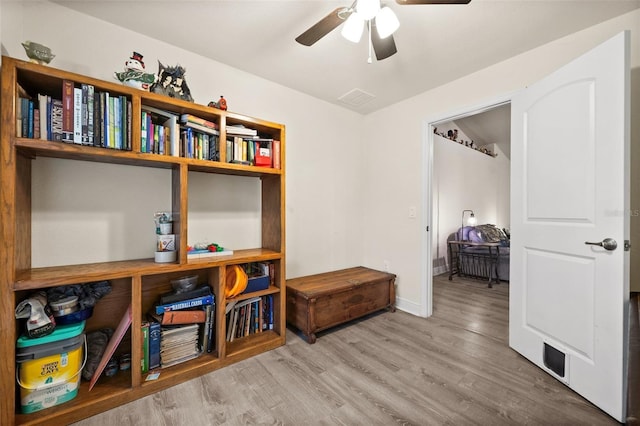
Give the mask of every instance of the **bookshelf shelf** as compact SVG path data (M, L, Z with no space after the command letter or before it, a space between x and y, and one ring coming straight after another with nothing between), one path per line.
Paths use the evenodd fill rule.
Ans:
M232 342L227 342L226 355L227 358L237 357L242 359L246 358L246 355L253 356L257 354L255 351L257 346L258 347L265 345L275 345L273 348L277 347L278 335L273 331L267 331L257 334L253 334L239 339Z
M190 171L246 176L281 175L283 170L265 167L258 167L204 160L194 159L147 153L114 150L103 148L24 138L16 138L14 144L20 153L33 158L38 156L55 158L90 161L106 163L163 168L175 168L184 163Z
M127 307L131 305L132 322L115 353L131 353L132 368L110 377L101 377L90 392L88 382L82 382L77 396L69 402L29 414L22 414L16 381L15 345L4 345L0 357L0 424L68 424L172 386L282 345L285 341L285 219L284 215L285 163L285 125L139 90L111 82L2 56L0 150L0 236L6 248L0 252L0 299L4 301L0 314L0 341L15 342L21 331L14 315L15 306L33 291L104 280L111 282L112 291L96 304L93 315L86 322L85 333L107 327L116 328ZM171 207L177 239L178 257L175 263L156 263L150 258L32 268L32 246L31 200L32 161L39 157L114 164L170 170ZM261 230L261 247L234 248L233 255L188 260L186 237L189 219L189 172L256 178L260 182ZM149 382L138 366L142 355L142 323L161 295L172 291L170 280L196 274L200 283L207 283L212 289L215 299L215 337L213 350L191 360L159 370L160 378ZM123 109L121 118L127 122L120 135L123 149L105 148L105 141L96 137L86 145L27 137L21 122L21 98L31 98L37 109L40 94L61 100L64 81L71 81L75 87L90 85L98 92L119 98L123 106L130 104L130 110ZM173 145L163 154L143 152L142 110L154 108L179 116L189 114L215 124L218 128L218 159L214 161L187 157L183 145ZM273 328L227 342L224 307L230 302L242 301L257 296L273 299ZM257 131L259 138L279 141L278 167L259 167L249 164L231 164L232 153L227 152L227 126L243 126ZM224 291L227 267L264 261L273 265L273 281L266 289L226 299Z

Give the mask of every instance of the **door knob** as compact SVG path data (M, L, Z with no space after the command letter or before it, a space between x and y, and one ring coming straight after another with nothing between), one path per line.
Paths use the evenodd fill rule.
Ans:
M611 238L605 238L603 241L599 242L585 242L585 244L590 245L594 245L602 247L606 249L607 250L612 251L616 249L617 247L617 241Z

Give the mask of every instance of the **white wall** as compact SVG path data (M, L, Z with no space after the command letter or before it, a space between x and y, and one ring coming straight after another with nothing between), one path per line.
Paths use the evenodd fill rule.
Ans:
M421 206L424 188L423 164L426 126L430 120L460 113L465 107L470 109L486 102L491 102L538 80L578 56L625 29L631 29L631 64L635 82L632 94L632 117L639 117L640 109L637 101L640 97L638 71L640 64L640 11L634 11L525 53L366 116L364 137L369 145L365 166L367 188L365 202L365 266L381 268L387 260L392 271L398 275L398 307L418 314L427 295L422 294L422 283L426 278L422 265L426 264L421 244L426 223L419 219L428 217L427 212L418 210L418 219L409 218L406 211L409 206ZM634 118L631 131L632 146L637 146L640 134L640 123ZM633 243L634 230L638 237L637 218L632 218L632 244L639 245L640 241ZM638 159L638 149L632 148L632 162ZM640 197L632 197L632 209ZM393 148L393 155L389 155L388 146ZM637 182L637 176L632 175L632 182ZM465 176L473 176L469 169Z
M473 210L478 224L494 224L501 228L509 227L509 198L510 162L501 151L495 158L438 135L434 135L433 200L432 218L433 240L432 256L434 263L434 274L443 273L449 269L442 266L445 260L448 267L447 251L447 239L450 234L457 232L462 222L462 211L466 209ZM469 217L468 212L465 216L465 222Z
M186 67L186 80L197 103L206 104L224 94L230 110L280 123L286 124L286 222L287 276L292 277L362 264L362 180L364 175L360 131L362 116L187 51L45 1L13 2L0 2L2 16L0 35L4 54L23 59L27 58L19 42L31 40L47 45L56 56L50 66L114 82L113 71L122 71L124 62L134 49L143 54L148 69L155 72L158 59L166 65L180 64ZM165 170L37 158L33 163L33 266L152 257L155 246L152 221L154 211L170 209L170 173ZM207 238L232 248L258 241L259 218L257 203L241 199L246 194L255 194L257 181L193 174L193 190L201 193L192 197L192 221L189 228L191 242ZM205 213L215 195L217 211ZM328 154L319 157L319 150Z

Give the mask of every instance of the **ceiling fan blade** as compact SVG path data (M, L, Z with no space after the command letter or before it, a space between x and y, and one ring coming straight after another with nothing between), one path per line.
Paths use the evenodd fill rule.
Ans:
M397 3L401 5L418 5L439 4L468 4L472 0L396 0Z
M295 39L297 42L306 46L310 46L332 31L347 19L347 18L351 13L350 8L340 7L334 10L300 35Z
M392 34L383 39L379 37L377 29L375 27L375 18L372 22L371 29L370 28L371 41L376 57L378 61L385 59L391 56L397 52L396 46Z

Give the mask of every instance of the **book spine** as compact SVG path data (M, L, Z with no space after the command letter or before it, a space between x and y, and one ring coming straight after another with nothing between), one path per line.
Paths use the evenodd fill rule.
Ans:
M61 100L57 99L52 99L51 114L51 124L52 140L57 141L62 141L63 133L63 105Z
M141 144L140 151L143 153L147 152L146 151L147 139L147 112L143 110L141 112Z
M34 108L33 127L33 138L36 139L40 139L40 113L39 109L35 109ZM35 108L35 104L34 107Z
M29 138L33 138L34 136L34 103L32 100L28 100L28 124L27 133L28 131L27 137Z
M235 149L234 158L237 160L241 161L245 161L246 159L246 153L244 156L243 153L244 139L241 137L236 137L235 144Z
M158 129L158 154L164 155L165 153L165 126L160 126L159 124Z
M115 135L115 98L110 96L108 98L109 103L108 106L108 116L109 129L108 131L109 135L108 142L109 140L108 148L116 148Z
M73 107L73 142L76 144L82 144L82 88L74 88Z
M20 98L20 103L21 103L20 107L21 113L21 127L20 125L21 132L20 137L28 137L28 99L26 98Z
M73 143L74 139L74 85L72 81L67 80L63 80L62 101L63 111L62 120L62 142Z
M149 371L149 322L144 321L141 326L142 330L142 349L141 366L141 370L143 374Z
M160 148L159 143L160 125L155 124L153 127L154 130L153 135L153 153L158 154Z
M191 128L187 128L187 148L185 157L188 158L193 158L193 133Z
M208 305L205 309L205 315L206 319L204 324L201 330L202 331L201 346L201 352L205 352L209 346L209 330L211 322L211 313L213 309L213 305Z
M48 140L47 131L47 122L48 118L47 111L47 95L38 94L39 110L39 138L43 140Z
M258 329L261 333L264 329L264 297L261 297L258 303L258 319L259 323L258 324Z
M93 118L94 125L94 146L101 146L101 135L102 121L103 121L101 104L103 96L100 92L94 92L94 120Z
M211 136L209 140L210 141L209 146L209 158L207 158L211 161L219 161L219 137L217 136Z
M88 145L88 85L82 82L81 87L81 143L84 145Z
M191 308L200 306L204 306L213 304L213 297L214 296L210 295L200 297L173 303L161 305L157 305L155 309L156 314L160 315L166 312L178 310Z
M233 141L229 139L227 139L226 142L226 162L231 162L234 160L233 153Z
M127 114L126 118L127 128L126 149L130 151L132 148L132 102L129 100L126 101L127 107Z
M127 108L127 99L123 94L120 98L120 111L121 119L120 123L121 135L121 145L120 149L124 150L128 150L128 128L127 117L128 113Z
M95 108L94 95L95 89L93 85L87 85L87 145L95 145L95 117L94 106Z
M149 323L149 370L152 370L156 368L160 367L160 355L161 333L161 327L160 323L154 321Z
M275 264L273 263L269 263L268 266L268 273L270 280L270 284L271 286L275 286Z
M232 328L231 326L230 338L227 340L230 341L230 342L234 340L236 333L238 321L239 311L239 309L235 308L234 307L233 311Z
M108 92L100 92L100 102L101 122L100 147L108 147L108 129L109 125L108 120L108 96L109 96Z
M208 336L207 341L206 352L211 353L215 347L215 304L213 304L209 313L209 324L207 330Z
M53 119L53 99L47 95L46 98L46 123L47 129L46 136L47 140L54 141L53 134L53 127L52 123Z
M260 323L259 325L260 308L261 304L260 301L256 301L253 305L253 313L254 311L253 320L253 332L256 333L261 332Z
M113 132L114 136L114 148L118 149L122 149L121 116L121 97L113 97L113 106L114 128Z
M249 334L251 321L251 305L246 305L245 308L244 328L242 336L245 336Z

